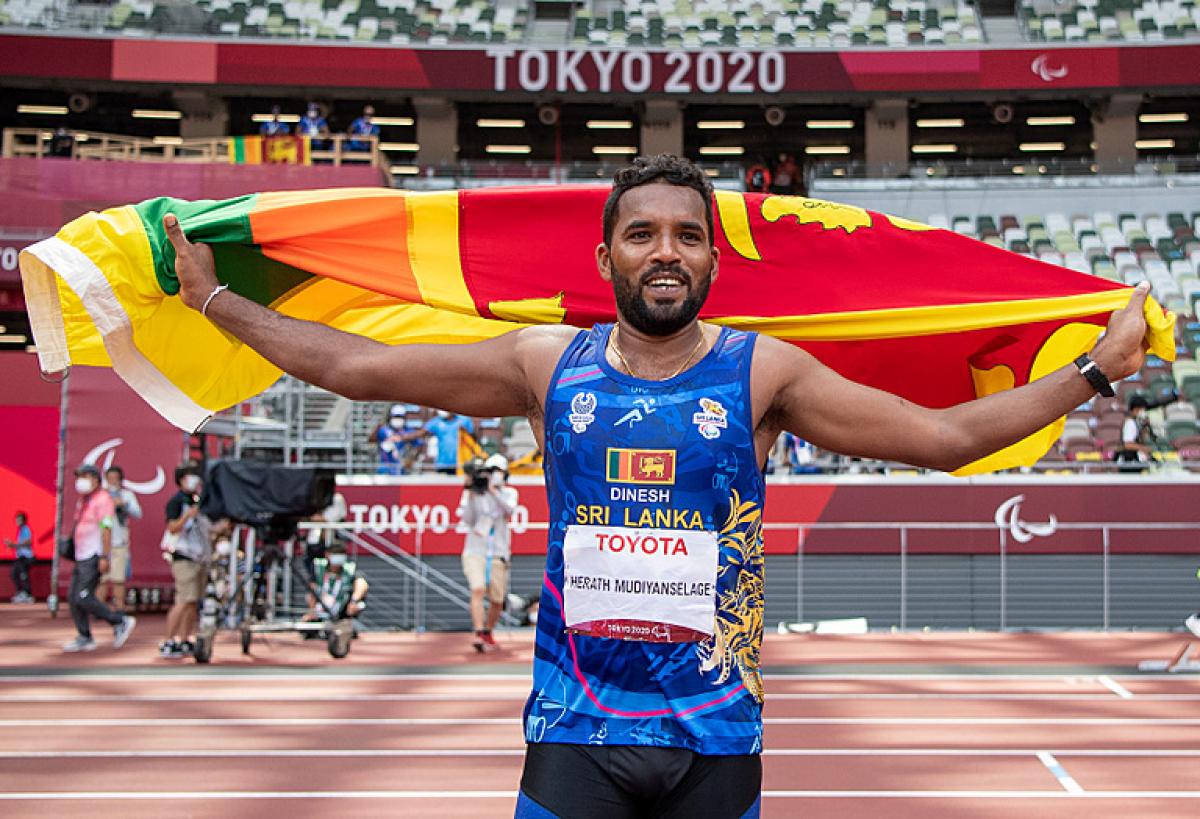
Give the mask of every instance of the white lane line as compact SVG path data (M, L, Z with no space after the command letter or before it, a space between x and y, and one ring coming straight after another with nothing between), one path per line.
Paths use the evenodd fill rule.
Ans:
M96 694L24 694L0 695L0 703L63 703L118 702L141 703L188 702L325 702L461 702L467 699L474 701L524 701L530 694L525 687L508 693L494 691L451 694L446 693L396 694L344 694L306 691L248 692L210 692L202 694ZM768 693L767 698L773 701L865 701L1042 701L1069 702L1111 701L1111 694L1000 694L884 693L865 694L843 693ZM1200 701L1200 694L1149 694L1136 696L1138 701ZM1122 697L1129 699L1135 696L1114 682L1114 686L1126 692Z
M1097 677L1098 682L1123 699L1133 699L1133 693L1107 675L1102 675Z
M443 791L394 790L331 791L130 791L20 792L0 793L0 801L148 800L197 800L360 799L403 799L420 800L465 799L514 799L518 795L516 790ZM1200 791L1090 791L1071 793L1061 790L777 790L763 792L764 799L861 799L866 798L963 799L1200 799Z
M205 727L228 726L366 726L519 725L519 720L514 717L415 718L328 718L306 717L258 718L240 717L218 718L98 718L76 719L0 719L0 728L39 727L59 728L76 727ZM763 720L768 725L784 725L957 726L1040 726L1047 725L1132 727L1200 725L1200 718L1023 718L991 717L933 718L911 717L886 718L878 717L847 718L837 717L776 717Z
M1076 781L1065 769L1052 753L1040 751L1035 755L1068 793L1078 795L1084 793L1084 789Z
M325 758L392 757L403 758L474 757L523 757L526 749L522 746L502 749L387 749L365 748L333 749L187 749L131 750L100 749L92 750L0 750L0 759L56 759L125 757L146 759L163 758L258 758L262 757ZM764 756L803 757L1024 757L1044 753L1036 749L954 749L938 748L876 749L808 748L801 749L769 748L762 752ZM1058 757L1156 758L1200 758L1200 750L1190 749L1062 749L1043 752Z

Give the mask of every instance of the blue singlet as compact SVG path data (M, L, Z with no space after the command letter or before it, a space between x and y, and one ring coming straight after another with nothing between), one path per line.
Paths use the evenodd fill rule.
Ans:
M763 573L762 524L764 481L755 455L749 382L755 335L725 328L708 354L684 373L663 382L639 380L614 369L603 356L612 325L600 325L578 334L565 351L552 378L545 410L545 470L550 522L546 572L537 625L532 692L525 709L525 733L528 742L680 747L711 756L761 752L763 688L758 664L763 622ZM618 543L635 542L642 527L716 533L715 614L711 635L694 642L652 642L593 636L564 627L564 547L569 527L597 523L596 531L620 532ZM630 561L658 558L627 549Z

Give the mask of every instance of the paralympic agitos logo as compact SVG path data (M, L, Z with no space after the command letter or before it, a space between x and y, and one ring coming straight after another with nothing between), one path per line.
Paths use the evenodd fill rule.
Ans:
M95 465L103 472L113 465L117 449L123 442L123 438L112 438L103 442L89 451L83 458L83 463ZM150 496L158 493L166 486L165 474L161 466L156 466L154 478L146 481L137 481L127 478L124 482L124 487L139 495Z

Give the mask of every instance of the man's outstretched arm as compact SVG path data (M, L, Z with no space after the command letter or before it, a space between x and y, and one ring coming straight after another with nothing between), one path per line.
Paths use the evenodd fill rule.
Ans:
M304 381L356 400L391 400L435 406L470 415L527 415L535 398L522 362L547 355L554 360L552 351L538 349L553 344L557 334L515 331L484 342L456 345L421 344L392 346L316 323L287 317L227 290L208 300L218 283L210 248L188 241L174 215L165 216L164 225L177 254L176 267L183 302L197 311L208 301L207 317L283 370Z
M942 410L924 408L899 397L846 380L797 347L766 340L762 384L773 391L762 399L766 407L758 446L771 442L780 430L792 431L822 448L854 456L891 460L948 471L957 469L1020 440L1071 411L1096 393L1072 363L1027 385ZM1090 354L1100 369L1114 383L1138 370L1144 360L1145 321L1143 312L1148 286L1136 287L1127 306L1113 313L1104 336Z

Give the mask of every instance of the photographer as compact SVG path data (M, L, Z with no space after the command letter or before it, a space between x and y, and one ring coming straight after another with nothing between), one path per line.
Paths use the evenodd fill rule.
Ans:
M161 657L178 658L191 654L194 649L193 635L197 619L197 605L203 594L207 578L207 566L211 552L209 540L210 521L200 511L200 502L203 486L200 466L194 462L189 462L175 469L175 480L179 490L167 503L165 512L166 526L162 544L166 557L170 560L175 587L174 603L167 616L165 640L159 647Z
M496 644L492 631L502 612L506 595L511 554L511 536L508 526L509 518L518 505L518 491L507 485L508 463L504 456L495 454L484 462L474 461L466 466L467 482L457 512L467 529L462 558L463 568L471 593L470 607L474 634L473 648L481 653ZM484 609L485 592L490 603L485 622Z

